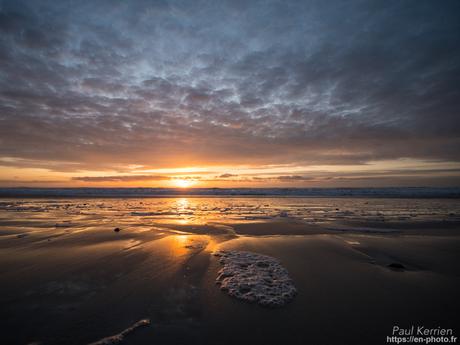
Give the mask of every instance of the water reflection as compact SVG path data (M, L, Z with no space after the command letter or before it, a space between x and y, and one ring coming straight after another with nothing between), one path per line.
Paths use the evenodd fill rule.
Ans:
M242 197L204 198L181 198L109 199L62 199L56 200L36 199L13 199L0 201L0 235L38 234L42 232L69 233L85 232L89 229L103 230L118 227L122 229L118 237L126 236L126 231L153 230L154 226L170 225L182 226L185 231L191 230L193 226L200 227L217 224L221 226L245 223L259 223L271 221L291 221L312 224L323 224L346 221L377 222L384 224L391 222L399 222L460 221L460 200L422 199L411 200L399 199L356 199L338 198L334 199L304 198L246 198Z
M177 200L176 205L178 206L176 206L179 213L185 212L188 208L189 206L189 202L187 198L181 198Z

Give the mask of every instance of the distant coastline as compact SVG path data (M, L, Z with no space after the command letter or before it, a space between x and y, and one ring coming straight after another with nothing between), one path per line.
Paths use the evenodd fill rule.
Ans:
M186 189L176 188L51 188L17 187L9 187L7 188L0 188L0 197L10 197L19 198L26 197L30 198L57 197L74 197L89 198L96 197L100 198L135 197L175 197L179 196L200 197L229 197L236 196L241 197L245 196L252 197L357 197L380 198L460 198L460 187L444 187L440 188L432 187L396 187L374 188L190 188Z

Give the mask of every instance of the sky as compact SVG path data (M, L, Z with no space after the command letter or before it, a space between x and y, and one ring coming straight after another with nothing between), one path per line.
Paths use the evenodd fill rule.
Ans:
M460 1L452 1L356 1L200 1L83 1L0 1L0 186L65 187L110 187L319 187L460 186Z

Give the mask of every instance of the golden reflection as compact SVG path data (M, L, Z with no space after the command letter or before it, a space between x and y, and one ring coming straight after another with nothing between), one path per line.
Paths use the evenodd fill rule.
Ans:
M171 243L170 248L171 251L174 256L181 256L187 253L188 251L186 247L185 246L187 245L189 236L185 235L174 235L173 234Z
M181 198L177 200L177 208L179 212L182 212L188 209L189 207L189 202L187 198Z
M185 198L181 198L177 200L175 207L176 207L176 211L179 215L180 218L175 222L182 225L187 225L189 222L188 218L189 210L189 201Z
M209 244L212 240L209 236L205 235L171 235L170 248L173 256L181 256L196 253L202 250L210 251L212 249L208 249ZM215 246L214 244L210 247L214 248Z
M183 245L185 245L187 243L188 239L189 236L185 235L177 235L175 236L175 240L178 244Z
M208 252L212 253L218 250L219 248L219 244L220 242L212 238L214 237L208 236L209 241L206 246L205 251Z

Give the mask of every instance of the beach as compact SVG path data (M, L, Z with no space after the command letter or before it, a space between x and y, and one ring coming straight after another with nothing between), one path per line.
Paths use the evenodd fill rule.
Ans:
M176 197L149 198L3 198L0 202L0 296L1 342L7 344L88 344L119 333L141 320L150 320L147 324L126 333L120 344L385 344L395 325L404 328L415 326L452 328L455 335L459 306L460 271L459 262L460 199L257 197ZM214 254L219 250L252 252L276 258L288 272L297 291L296 296L282 307L272 308L242 301L227 294L215 283L222 265Z

